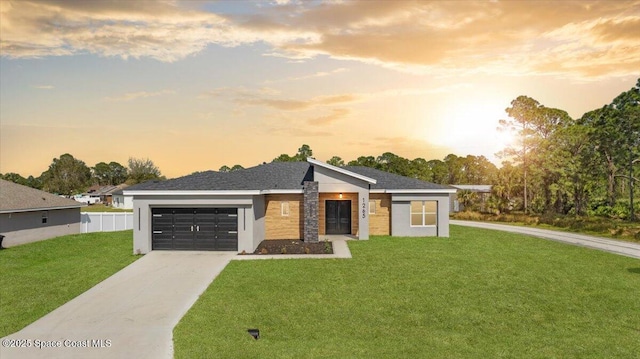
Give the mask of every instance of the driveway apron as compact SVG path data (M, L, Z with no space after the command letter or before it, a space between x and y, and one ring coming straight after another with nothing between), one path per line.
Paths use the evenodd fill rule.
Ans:
M19 358L173 358L172 335L173 328L208 286L236 254L236 252L153 251L137 261L20 331L4 338L0 352L1 359ZM21 340L20 344L28 347L8 348L6 339ZM44 345L53 346L40 349Z
M497 230L529 235L537 237L600 250L625 256L636 258L640 258L640 244L633 243L574 233L527 227L480 222L455 220L451 220L449 224Z

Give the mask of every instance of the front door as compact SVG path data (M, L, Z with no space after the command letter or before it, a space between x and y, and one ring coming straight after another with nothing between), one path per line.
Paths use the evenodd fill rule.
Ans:
M327 200L325 204L325 216L326 234L351 234L351 200Z

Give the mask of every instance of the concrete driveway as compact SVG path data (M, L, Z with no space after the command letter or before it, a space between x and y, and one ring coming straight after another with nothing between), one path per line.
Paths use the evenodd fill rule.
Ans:
M153 251L74 299L18 332L3 338L0 353L2 359L19 358L173 358L172 331L174 327L207 287L237 253L233 252L203 252ZM19 343L27 348L8 348L9 340L23 340ZM35 346L49 345L54 347L40 349Z
M640 258L640 244L613 240L605 238L579 234L575 233L548 230L536 228L481 222L455 220L451 220L449 224L497 230L525 234L538 237L562 242L596 249L634 258Z

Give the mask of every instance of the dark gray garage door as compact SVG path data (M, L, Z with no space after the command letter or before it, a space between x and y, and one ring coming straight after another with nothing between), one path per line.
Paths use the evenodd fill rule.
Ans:
M152 213L152 250L202 250L237 251L238 245L237 208L153 208Z

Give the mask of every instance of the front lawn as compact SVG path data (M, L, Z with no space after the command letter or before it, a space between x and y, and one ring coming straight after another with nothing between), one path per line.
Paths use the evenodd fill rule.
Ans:
M94 233L71 235L9 248L0 251L0 337L16 332L107 278L136 260L139 256L131 255L132 231Z
M631 358L640 353L640 260L516 234L471 228L451 226L451 238L404 238L374 237L368 241L349 241L353 259L232 261L200 298L174 330L175 358L498 358L502 357L543 358ZM247 332L248 328L260 328L261 339L255 341Z

